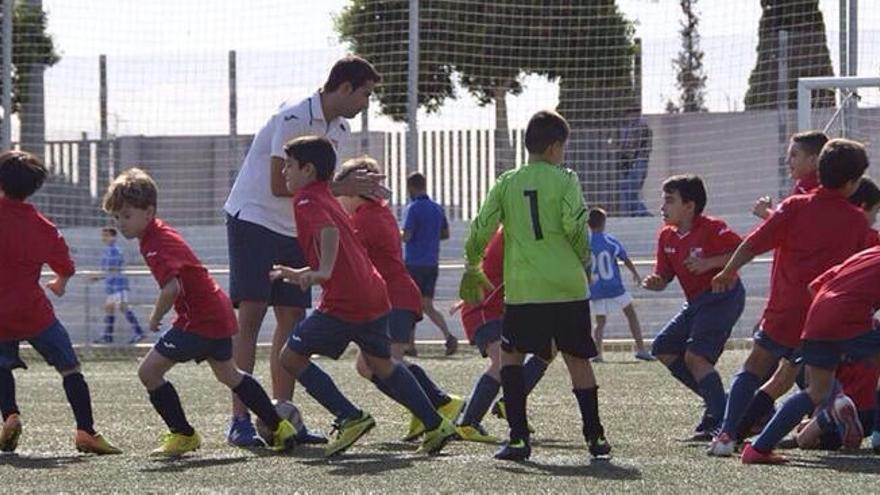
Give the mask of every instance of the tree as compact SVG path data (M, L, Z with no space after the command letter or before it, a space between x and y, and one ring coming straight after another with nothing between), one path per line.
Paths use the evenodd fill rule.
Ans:
M703 112L707 110L704 103L705 83L707 78L703 70L703 60L704 54L700 47L700 36L698 30L699 19L694 9L698 0L680 0L680 6L685 17L680 23L681 49L678 55L672 62L677 72L676 77L676 86L681 92L678 104L674 107L681 112ZM667 105L667 113L669 110L669 105Z
M775 109L777 105L779 31L784 30L788 32L788 47L787 60L788 66L786 98L785 104L791 109L797 108L797 79L801 77L822 76L832 76L833 70L827 45L823 16L819 9L819 0L761 0L762 12L759 27L758 55L756 65L749 78L749 86L744 101L746 110ZM834 93L828 90L818 90L813 92L813 107L834 106Z
M43 74L45 68L58 62L60 58L56 52L53 39L47 32L47 18L39 1L15 2L13 14L12 101L11 114L20 114L22 148L42 156L45 139L44 97ZM4 90L0 79L0 91ZM11 0L0 0L0 7L2 2Z

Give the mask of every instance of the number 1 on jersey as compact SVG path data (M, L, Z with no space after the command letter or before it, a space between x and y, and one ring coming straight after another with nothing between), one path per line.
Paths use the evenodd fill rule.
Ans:
M529 199L530 213L534 235L536 240L543 240L543 235L540 223L538 204L538 194L537 190L524 190L523 195Z

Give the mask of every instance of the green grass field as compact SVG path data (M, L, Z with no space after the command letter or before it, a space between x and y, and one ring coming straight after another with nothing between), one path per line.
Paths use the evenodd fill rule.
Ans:
M136 376L135 361L86 361L84 371L92 389L98 429L125 451L122 456L96 457L77 454L72 445L72 418L56 372L32 359L31 369L16 374L25 428L17 454L0 456L0 492L242 492L445 492L456 493L491 492L732 492L779 491L852 493L877 491L880 462L867 448L856 454L790 451L791 465L778 467L742 466L737 459L708 458L702 444L684 442L700 413L697 400L673 381L658 363L633 363L629 354L605 354L611 362L597 366L603 420L615 453L611 461L591 461L582 442L579 417L562 362L554 364L529 400L530 420L536 428L531 462L519 464L493 460L494 446L458 442L450 444L439 457L415 456L415 446L398 441L408 423L401 409L356 375L350 355L338 362L320 361L350 397L376 417L378 426L342 457L327 461L319 449L302 447L285 454L246 451L227 446L222 439L228 415L228 393L213 379L207 366L181 365L171 375L194 427L204 436L203 449L179 460L154 460L147 457L164 430ZM465 395L486 363L475 354L467 352L450 359L428 358L419 360L448 391ZM311 428L328 426L332 418L300 390L295 397ZM744 356L743 350L726 352L720 366L725 383ZM504 435L507 424L489 416L483 424L494 434ZM267 384L267 371L264 359L257 376Z

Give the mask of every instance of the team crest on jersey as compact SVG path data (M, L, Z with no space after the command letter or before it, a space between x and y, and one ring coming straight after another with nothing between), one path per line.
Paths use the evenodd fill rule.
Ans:
M703 251L702 247L691 247L689 253L690 257L699 258L703 257Z

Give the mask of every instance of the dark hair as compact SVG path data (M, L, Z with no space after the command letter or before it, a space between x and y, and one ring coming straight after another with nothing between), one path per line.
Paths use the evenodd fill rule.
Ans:
M568 122L557 112L550 110L540 111L533 115L529 121L525 134L525 145L529 153L536 154L545 152L548 147L555 143L560 142L564 143L568 138L570 134L570 128Z
M352 85L352 90L356 90L370 81L379 83L381 80L381 76L374 67L366 60L360 57L351 55L338 60L331 69L330 73L323 87L325 91L330 92L334 91L340 87L343 83L348 82Z
M869 164L867 155L864 146L858 142L846 139L839 138L830 140L823 148L819 156L819 179L822 186L832 189L838 189L844 186L847 182L858 179L863 175Z
M126 206L143 210L157 206L158 187L155 182L146 172L139 168L129 168L118 175L109 186L102 203L104 211L112 214L119 211Z
M333 175L336 163L336 153L331 142L326 138L315 136L303 136L291 140L286 143L284 147L284 151L287 156L296 160L301 168L310 162L316 168L316 179L320 181L329 181Z
M859 183L857 190L851 195L849 199L851 203L861 208L870 209L880 202L880 189L870 177L866 176L862 176Z
M117 230L113 227L108 226L102 228L102 233L106 233L114 237L118 236L117 235Z
M418 172L412 172L407 178L407 186L410 188L422 191L427 189L427 184L426 177L422 173Z
M0 154L0 188L6 196L18 200L23 200L29 197L41 187L47 175L47 171L41 160L33 154L20 151L9 150Z
M605 210L601 208L596 207L589 209L588 218L588 226L592 229L598 229L604 227L606 222L607 214Z
M684 202L693 202L695 205L695 215L700 215L704 210L707 200L707 193L702 179L698 176L690 174L676 175L668 178L663 182L662 187L663 192L669 194L677 191Z
M828 136L822 131L814 130L797 133L791 136L791 141L798 144L802 148L809 153L818 156L824 146L829 140Z

